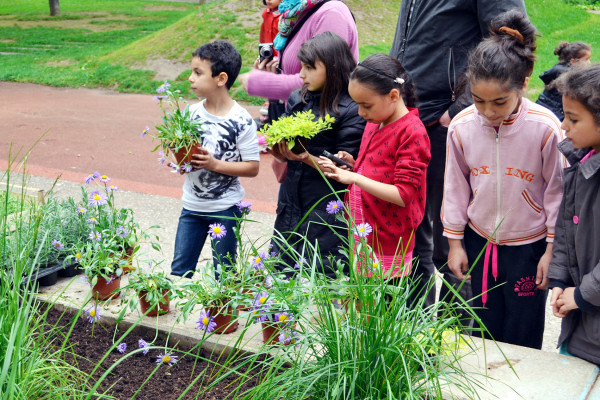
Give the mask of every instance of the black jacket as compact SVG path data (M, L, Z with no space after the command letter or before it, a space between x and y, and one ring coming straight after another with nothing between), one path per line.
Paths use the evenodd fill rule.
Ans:
M564 170L564 195L557 218L552 260L549 267L548 276L550 280L550 287L575 287L574 297L579 309L569 311L563 319L558 345L560 345L568 338L568 351L581 358L600 365L600 184L600 154L595 154L581 165L580 161L591 149L575 149L569 140L559 143L559 149L567 158L571 166Z
M339 259L338 248L343 245L341 240L329 226L324 226L323 223L340 226L340 222L326 212L327 202L337 199L329 185L336 191L345 190L346 186L335 181L324 178L318 170L302 162L288 161L288 170L284 181L281 185L275 223L276 237L282 234L285 238L294 231L304 236L311 245L318 243L322 259L325 261L329 253ZM333 154L341 150L347 151L356 158L358 153L366 121L358 115L358 105L345 93L338 104L339 113L331 115L336 118L331 130L321 132L307 143L307 151L314 156L320 156L325 149ZM306 105L302 102L299 90L295 90L288 100L286 115L301 111L312 110L314 115L319 115L319 106L320 94L308 92ZM297 235L293 235L287 243L301 254L304 241ZM288 265L293 266L292 259L298 259L285 254L285 246L279 246L276 239L274 245ZM341 227L336 232L347 238L347 227ZM344 197L343 193L338 195L343 201ZM305 258L309 258L305 250ZM302 220L307 215L306 219Z
M564 119L564 114L562 102L562 96L556 88L548 86L557 78L562 74L570 69L570 65L560 64L556 64L555 66L539 75L539 77L544 83L546 87L544 91L541 93L536 102L552 111L561 121Z
M438 120L447 109L452 118L461 110L472 103L469 93L464 92L459 100L457 90L459 77L465 70L469 51L474 48L489 31L489 23L503 12L515 8L525 11L524 0L406 0L402 2L394 40L390 54L401 62L413 80L417 89L419 116L425 124Z

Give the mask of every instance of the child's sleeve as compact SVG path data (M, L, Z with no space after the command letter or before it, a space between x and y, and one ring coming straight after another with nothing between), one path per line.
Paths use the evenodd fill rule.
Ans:
M444 228L443 235L452 239L462 239L464 236L464 231L468 221L467 211L471 197L471 189L469 179L469 175L470 169L464 157L463 148L456 125L451 124L448 131L447 142L447 154L444 180L443 199L441 211L441 217Z
M543 178L546 183L546 187L544 192L543 205L546 214L547 242L553 242L555 238L555 227L563 193L563 179L562 164L559 151L557 146L559 139L559 133L552 130L546 136L545 143L542 143L542 172Z
M548 277L550 280L549 288L557 287L564 288L575 285L572 280L568 269L569 261L566 235L565 230L564 207L561 202L555 226L555 235L552 250L552 259L549 265L548 272Z
M242 161L260 161L260 155L256 130L257 129L256 124L249 115L247 119L247 124L239 125L242 127L239 133L237 142L237 146L241 156Z
M414 123L406 128L404 134L399 136L406 138L399 143L395 156L396 162L394 172L394 184L398 190L400 196L405 204L411 203L413 198L419 193L420 187L426 180L425 178L427 167L431 158L430 143L425 127L420 123Z

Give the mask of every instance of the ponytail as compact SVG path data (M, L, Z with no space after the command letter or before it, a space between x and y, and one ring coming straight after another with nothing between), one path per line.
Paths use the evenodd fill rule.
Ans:
M472 84L480 80L496 80L507 85L510 89L519 90L523 87L526 78L532 74L535 60L536 40L536 29L521 10L513 9L502 14L491 23L490 36L483 40L470 54L466 72L469 82Z

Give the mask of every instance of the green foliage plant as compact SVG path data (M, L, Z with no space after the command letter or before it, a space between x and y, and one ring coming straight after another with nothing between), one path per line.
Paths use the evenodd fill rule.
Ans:
M145 299L150 305L150 310L162 304L166 304L175 288L175 284L164 271L160 269L158 265L148 261L145 266L140 266L138 261L138 265L128 277L127 284L121 285L122 303L123 303L132 311L138 306L140 293L144 295ZM127 309L125 306L121 313L121 319Z
M271 147L276 144L284 141L288 143L289 149L292 149L300 138L310 139L322 131L331 128L331 124L336 120L329 115L317 119L310 109L307 111L299 112L289 116L282 117L263 128L260 133L265 135L268 145Z
M151 135L154 141L158 139L159 143L152 151L154 152L161 148L161 158L170 153L174 154L184 148L186 157L189 154L193 146L201 145L201 134L204 130L203 125L205 121L200 118L194 118L190 110L189 105L186 105L183 110L181 108L185 101L180 95L178 90L171 90L171 86L166 80L157 90L158 96L154 96L160 103L160 107L163 113L162 119L162 123L156 125L155 127L157 134Z

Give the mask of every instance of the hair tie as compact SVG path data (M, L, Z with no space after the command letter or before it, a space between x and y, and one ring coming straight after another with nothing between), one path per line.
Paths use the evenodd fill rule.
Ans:
M523 36L518 30L510 28L506 26L503 26L497 30L500 32L502 32L518 40L520 44L524 44L524 38Z
M393 82L402 85L406 82L405 81L404 79L400 77L394 77L382 71L370 67L360 63L356 65L367 69L376 74L392 79Z

